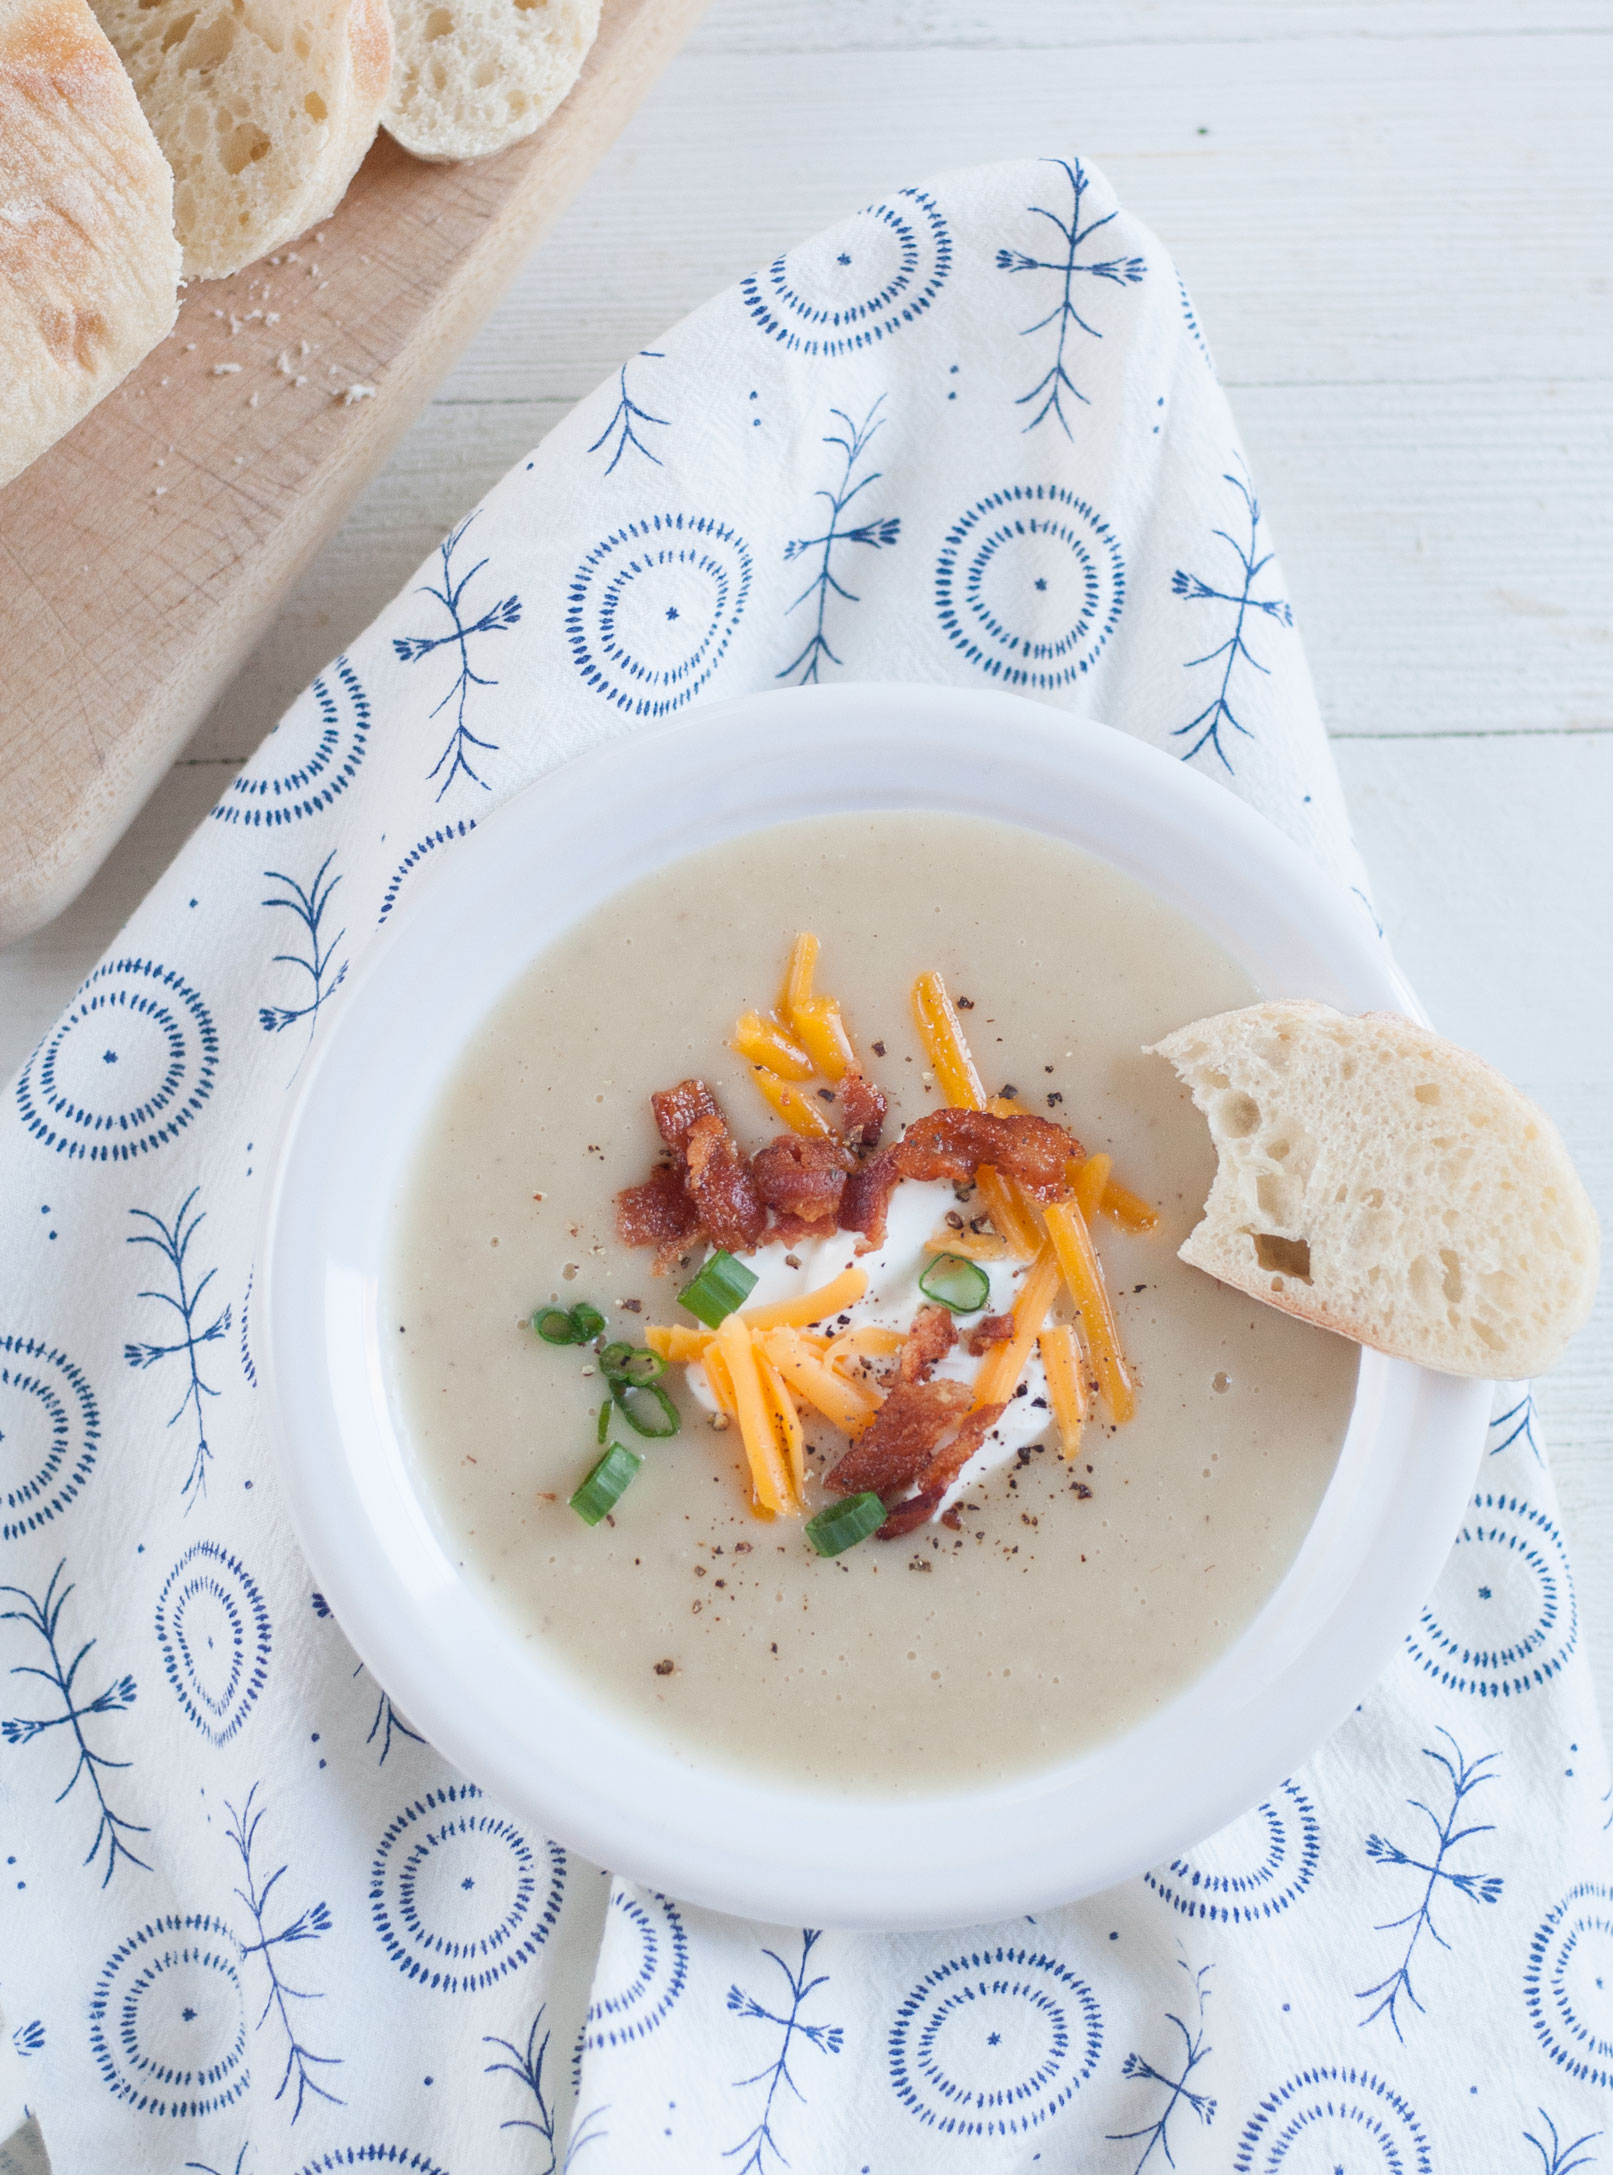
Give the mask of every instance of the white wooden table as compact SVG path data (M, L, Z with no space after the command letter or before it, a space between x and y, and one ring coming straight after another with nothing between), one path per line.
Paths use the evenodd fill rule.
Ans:
M0 957L0 1073L15 1067L282 708L404 582L450 524L585 393L675 318L794 239L904 182L948 167L1075 148L1097 161L1178 258L1216 353L1276 535L1388 933L1439 1027L1494 1060L1553 1113L1613 1226L1613 629L1608 608L1613 491L1613 16L1605 0L1130 0L716 0L709 18L308 576L89 892L59 922ZM1540 1397L1606 1717L1613 1708L1613 1291Z

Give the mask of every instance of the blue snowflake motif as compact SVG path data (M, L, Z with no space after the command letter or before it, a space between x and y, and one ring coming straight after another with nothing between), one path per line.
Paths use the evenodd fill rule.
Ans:
M309 978L302 1002L293 1006L259 1007L259 1025L265 1033L277 1033L306 1020L308 1031L303 1054L310 1047L320 1011L344 981L348 963L344 960L334 974L330 973L334 953L346 934L345 927L327 939L322 928L334 890L343 879L328 874L336 853L332 850L321 864L308 889L283 872L266 870L265 879L284 887L284 893L261 900L265 908L289 911L302 926L304 949L291 953L274 955L273 963L294 967Z
M814 496L828 502L827 525L821 534L789 540L784 555L787 564L807 554L819 554L814 578L787 609L793 613L810 600L816 600L816 622L806 646L776 677L783 680L799 673L798 685L818 683L823 662L841 663L826 637L826 617L831 594L855 605L860 595L846 587L834 571L836 551L849 544L877 550L895 545L901 532L899 516L842 522L842 517L861 493L881 479L879 470L852 481L872 439L883 426L883 394L872 405L859 426L843 409L830 410L842 429L826 435L823 444L840 448L843 470L832 488L820 488Z
M828 1973L806 1976L812 1951L822 1935L818 1930L804 1930L799 1964L792 1969L776 1951L764 1948L763 1955L777 1967L785 1983L787 2001L776 2011L733 1983L727 1994L727 2009L742 2020L770 2024L780 2035L774 2058L760 2070L736 2082L733 2089L743 2091L766 2084L765 2098L756 2123L736 2145L725 2150L724 2157L738 2162L734 2175L766 2175L770 2158L781 2168L790 2164L773 2131L779 2094L784 2087L803 2105L807 2099L790 2067L792 2045L798 2038L825 2054L839 2054L845 2041L842 2026L805 2021L802 2013L815 1993L830 1981Z
M1213 2050L1205 2044L1204 2007L1210 1993L1204 1982L1213 1966L1206 1965L1193 1972L1183 1957L1177 1963L1192 1981L1195 2003L1194 2029L1172 2011L1166 2017L1181 2039L1175 2075L1160 2070L1135 2051L1128 2053L1122 2068L1123 2077L1159 2084L1167 2094L1155 2121L1126 2133L1109 2133L1107 2141L1130 2142L1146 2140L1143 2151L1135 2166L1134 2175L1141 2175L1157 2145L1168 2165L1175 2167L1168 2127L1184 2104L1206 2128L1214 2122L1217 2100L1189 2087L1188 2079Z
M274 2098L279 2101L295 2081L295 2095L290 2120L298 2121L309 2093L333 2105L345 2104L314 2072L342 2065L339 2057L312 2052L299 2038L300 2027L289 2004L323 1999L322 1995L291 1986L285 1978L276 1952L291 1945L318 1939L332 1930L333 1918L325 1901L316 1902L275 1931L267 1931L266 1916L273 1891L288 1869L284 1863L265 1878L254 1863L265 1808L255 1805L258 1787L254 1782L239 1812L226 1802L231 1824L229 1835L241 1861L246 1886L234 1891L249 1913L257 1938L240 1944L242 1963L257 1955L267 1974L267 1993L255 2027L261 2030L273 2010L286 2042L286 2060Z
M1224 727L1249 738L1252 730L1237 717L1232 701L1234 680L1241 663L1269 678L1271 669L1256 658L1244 635L1252 613L1289 628L1293 623L1292 608L1284 598L1258 598L1254 588L1274 555L1259 552L1260 508L1240 459L1239 473L1225 472L1224 477L1241 499L1248 521L1248 544L1240 543L1226 530L1218 528L1211 533L1227 545L1239 564L1235 587L1222 588L1180 567L1172 574L1172 594L1190 601L1219 603L1231 607L1235 617L1226 640L1183 665L1186 671L1221 664L1220 681L1210 702L1183 726L1172 729L1174 737L1197 735L1181 759L1190 761L1208 745L1230 775L1234 767L1220 737Z
M997 252L996 267L1010 273L1050 273L1060 281L1059 295L1051 311L1021 332L1028 339L1057 326L1055 351L1049 369L1015 405L1039 404L1024 429L1028 433L1052 415L1069 439L1072 435L1063 404L1066 395L1087 406L1091 401L1075 384L1067 366L1068 343L1076 332L1101 340L1105 335L1079 313L1074 298L1077 278L1087 278L1124 286L1141 284L1147 273L1146 259L1136 256L1083 260L1080 253L1089 240L1118 217L1116 210L1082 224L1082 198L1091 184L1080 161L1054 160L1072 186L1072 206L1067 220L1042 206L1028 207L1032 215L1050 221L1060 239L1061 251L1047 260L1022 250L1002 248Z
M130 1210L131 1217L152 1227L129 1237L125 1243L155 1247L171 1273L173 1290L145 1289L136 1295L170 1307L183 1334L170 1343L125 1343L125 1363L139 1371L183 1354L189 1376L182 1399L166 1424L171 1429L191 1411L196 1433L196 1446L182 1492L189 1510L206 1491L207 1468L212 1454L206 1435L203 1400L221 1393L203 1377L199 1355L203 1346L221 1340L228 1332L232 1314L228 1302L205 1328L198 1328L202 1298L217 1271L209 1269L192 1285L187 1282L187 1257L205 1212L191 1210L200 1189L194 1186L181 1204L171 1224L146 1209Z
M1541 2175L1574 2175L1593 2164L1592 2156L1585 2149L1603 2133L1599 2130L1587 2133L1568 2141L1561 2139L1551 2116L1542 2108L1537 2110L1542 2124L1549 2135L1549 2140L1538 2137L1530 2130L1523 2133L1525 2141L1534 2146L1541 2162Z
M81 1699L77 1690L79 1674L96 1642L92 1639L81 1644L69 1659L59 1638L62 1616L74 1586L57 1587L66 1566L63 1559L52 1574L42 1598L36 1599L19 1586L0 1586L0 1595L18 1604L0 1611L0 1620L23 1623L43 1641L49 1665L15 1664L10 1674L38 1678L57 1695L61 1711L38 1717L13 1717L0 1722L0 1737L8 1746L21 1746L62 1728L67 1731L76 1750L74 1768L53 1802L63 1804L83 1779L97 1809L97 1825L83 1864L94 1865L104 1847L107 1858L100 1885L106 1888L120 1859L150 1871L125 1838L151 1830L116 1813L108 1801L102 1777L109 1771L129 1769L131 1761L115 1760L91 1747L85 1728L91 1718L127 1712L136 1704L136 1680L126 1673L91 1698Z
M1413 1988L1410 1966L1424 1932L1441 1948L1452 1947L1433 1920L1436 1900L1448 1891L1481 1905L1492 1905L1502 1897L1502 1877L1452 1870L1447 1861L1461 1845L1482 1834L1494 1832L1492 1823L1456 1824L1464 1800L1493 1777L1493 1766L1500 1754L1489 1753L1469 1764L1448 1731L1440 1730L1450 1753L1426 1747L1423 1754L1442 1770L1450 1791L1450 1803L1442 1818L1420 1799L1407 1802L1427 1819L1433 1832L1430 1858L1416 1856L1373 1832L1365 1842L1366 1855L1376 1863L1422 1876L1422 1889L1410 1911L1377 1927L1380 1932L1411 1928L1402 1957L1394 1971L1356 1997L1375 2004L1361 2020L1363 2027L1386 2013L1398 2039L1404 2039L1399 2006L1402 1997L1421 2014L1425 2007Z
M465 618L464 591L489 562L485 557L456 577L452 561L476 515L472 514L455 528L439 547L441 586L427 584L417 593L437 599L451 623L451 631L442 635L393 637L393 650L403 663L416 663L445 647L457 651L459 669L451 686L429 714L434 718L452 703L455 707L455 728L427 779L443 776L435 799L439 801L460 774L485 790L491 790L475 768L471 751L495 753L499 743L477 736L466 722L471 688L496 686L498 682L477 672L471 664L471 644L495 632L509 630L520 622L522 609L520 597L514 593L493 603L473 622Z
M628 365L624 363L619 371L619 396L616 409L600 435L588 448L589 452L599 452L610 440L612 448L610 460L604 472L607 477L614 471L630 447L657 467L663 464L638 435L636 426L669 427L668 419L656 416L634 402L628 391L627 379ZM665 359L663 351L639 351L641 359Z

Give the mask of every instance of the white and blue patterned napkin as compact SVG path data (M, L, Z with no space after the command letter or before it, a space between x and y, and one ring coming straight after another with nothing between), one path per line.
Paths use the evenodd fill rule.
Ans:
M485 810L567 755L704 698L839 676L1001 685L1134 733L1244 794L1345 882L1363 886L1278 564L1205 343L1169 258L1089 166L1058 160L991 167L902 192L784 257L644 350L493 491L368 634L295 705L89 979L7 1096L0 1202L0 1453L4 1541L0 1771L4 2007L58 2175L304 2175L371 2166L431 2175L884 2174L1047 2170L1563 2174L1613 2158L1613 1911L1608 1784L1552 1493L1522 1386L1502 1399L1476 1497L1441 1587L1370 1701L1270 1802L1178 1861L1097 1900L965 1934L878 1936L761 1928L613 1882L513 1819L445 1765L357 1662L309 1579L277 1492L255 1384L251 1261L269 1142L327 1003L427 856L455 850Z

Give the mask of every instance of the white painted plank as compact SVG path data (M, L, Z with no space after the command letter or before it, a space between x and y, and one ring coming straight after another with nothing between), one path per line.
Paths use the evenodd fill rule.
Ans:
M1118 9L1110 0L902 0L878 7L865 0L819 0L809 9L775 0L726 0L707 19L695 39L697 50L769 53L907 51L936 46L969 49L1025 50L1285 42L1341 37L1380 41L1493 33L1539 37L1610 28L1602 0L1554 0L1550 6L1530 7L1525 0L1217 0L1132 0Z
M1613 197L1613 37L1468 37L1046 50L761 54L684 52L527 271L445 389L455 398L578 397L612 364L705 297L803 234L925 174L997 159L1080 152L1097 161L1180 261L1229 384L1607 377L1613 345L1613 294L1606 279ZM729 10L718 0L706 32L718 34Z

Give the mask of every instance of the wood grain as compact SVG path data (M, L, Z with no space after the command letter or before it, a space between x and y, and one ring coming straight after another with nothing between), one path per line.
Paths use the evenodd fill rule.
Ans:
M700 13L705 0L607 0L599 37L573 93L540 133L493 159L466 165L422 165L380 136L339 209L319 232L226 280L189 286L173 333L118 390L0 496L0 753L7 787L0 811L0 943L40 926L90 877L362 484L386 458L528 250L579 188Z

